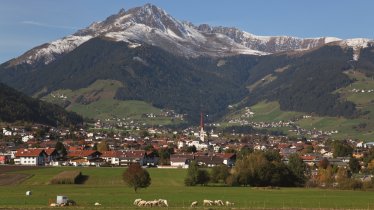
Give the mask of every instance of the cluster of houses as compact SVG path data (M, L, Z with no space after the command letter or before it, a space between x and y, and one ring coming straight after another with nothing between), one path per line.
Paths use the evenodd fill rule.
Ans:
M67 156L62 158L61 154L54 148L22 148L8 154L4 154L0 155L4 160L3 164L13 159L15 165L36 166L102 166L106 165L117 166L127 166L133 163L138 163L142 165L155 166L158 162L158 157L152 152L148 152L143 150L127 151L106 151L100 152L96 150L86 150L74 147L73 147L68 150Z
M173 110L166 110L161 109L160 113L149 113L141 115L142 120L131 118L133 117L128 117L118 118L116 117L112 118L108 118L104 120L97 120L94 126L99 129L103 128L106 129L111 129L115 127L117 128L132 129L143 129L143 128L148 126L147 124L142 121L147 118L165 118L171 120L185 121L185 114L179 114L177 113Z
M334 158L331 147L326 146L326 139L320 138L297 140L291 140L284 136L275 136L255 134L244 136L238 134L222 137L211 132L209 139L204 131L202 136L190 130L178 132L152 128L145 130L150 134L158 134L145 137L115 134L110 135L98 132L88 132L82 130L75 131L52 129L39 139L35 137L35 131L28 131L18 128L4 128L2 134L2 141L0 141L0 164L10 164L36 166L44 165L53 166L62 166L66 165L77 166L126 166L133 163L138 163L144 166L160 166L160 158L158 152L167 149L172 151L168 161L162 167L186 168L191 161L196 161L199 165L210 167L222 164L233 166L237 157L235 152L240 152L244 147L253 150L277 150L286 162L289 155L296 153L309 165L314 166L324 158L328 158L330 163L335 165L344 166L348 164L350 157L340 157ZM365 151L374 146L373 142L365 143L351 140L346 143L355 148L354 157L361 157ZM97 151L94 145L105 140L108 145L108 151ZM66 147L66 153L64 154L54 148L59 140ZM16 136L21 140L17 145L12 139ZM193 146L197 151L192 152L185 149ZM50 139L53 133L58 133L57 139ZM75 135L75 139L70 139L70 135ZM171 135L164 135L169 131Z
M374 90L372 89L364 90L366 89L355 89L355 88L351 90L351 92L356 93L369 93L374 92Z
M96 150L85 150L73 147L68 150L66 157L62 158L58 151L54 148L22 148L8 154L4 154L0 155L1 165L13 160L15 165L34 166L115 166L127 166L133 163L138 163L143 166L150 166L148 167L158 166L159 158L153 151L137 150L122 151L114 150L100 152ZM208 167L224 164L231 166L235 165L236 154L232 153L227 153L209 154L202 152L183 154L172 154L170 158L170 166L166 167L184 168L188 168L188 166L191 161L195 161L200 165Z

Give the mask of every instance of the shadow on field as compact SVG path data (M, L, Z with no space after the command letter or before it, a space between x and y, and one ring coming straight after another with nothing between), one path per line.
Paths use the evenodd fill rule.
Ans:
M81 175L76 179L75 184L83 184L88 180L89 176L87 175Z

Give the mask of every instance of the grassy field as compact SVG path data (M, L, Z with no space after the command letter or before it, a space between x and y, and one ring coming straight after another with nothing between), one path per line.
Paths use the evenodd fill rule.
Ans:
M38 169L10 172L6 173L19 173L32 175L30 178L17 185L0 186L0 209L14 209L18 208L23 209L48 209L48 204L49 200L55 200L57 195L65 195L77 202L78 206L73 208L68 206L68 209L142 209L131 205L135 198L140 198L147 200L151 200L160 198L167 199L170 207L175 209L188 208L191 202L197 200L200 204L200 208L203 199L209 199L214 200L219 199L224 200L228 200L235 203L235 208L252 209L295 209L308 208L323 209L331 208L338 209L374 209L374 192L368 191L347 191L316 189L292 188L271 189L243 187L223 187L211 186L203 187L199 186L195 187L186 187L182 184L187 170L180 169L148 169L152 179L152 185L146 189L140 189L137 194L131 189L125 186L121 179L121 175L124 170L123 168L79 168L83 175L89 176L88 180L83 184L75 185L53 185L49 184L49 180L57 174L65 170L77 170L77 168L47 168L42 170ZM94 202L102 203L102 207L93 207ZM27 190L31 190L33 194L29 196L24 195ZM211 209L226 209L222 207L212 207Z
M296 117L298 117L302 116L302 113L287 111L282 111L280 110L280 106L278 102L261 102L251 107L251 109L255 114L252 120L258 122L263 121L268 122L275 121L273 122L282 121L288 121Z

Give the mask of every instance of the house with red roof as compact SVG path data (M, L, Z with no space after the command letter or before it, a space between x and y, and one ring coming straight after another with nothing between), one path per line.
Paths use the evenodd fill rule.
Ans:
M76 166L80 166L99 165L102 161L101 157L100 159L101 153L95 150L74 150L68 152L67 156L69 160L69 164Z
M138 150L122 151L117 151L113 150L115 151L105 151L101 156L101 158L105 160L108 163L112 165L120 165L124 166L125 165L129 165L133 163L138 163L141 165L149 165L153 166L158 164L158 158L153 151Z
M120 165L129 165L133 163L138 163L141 165L146 165L146 151L142 150L132 150L130 151L125 151L123 154L123 155L120 160Z
M124 153L120 151L114 150L110 151L104 151L101 156L101 158L105 160L108 164L119 166L120 165L120 161L124 155Z
M224 164L230 167L235 165L237 155L234 153L218 153L217 156L221 157L223 160L223 164Z
M47 154L46 163L50 164L51 163L56 161L59 156L59 155L56 149L54 148L45 148L44 150L46 153Z
M15 164L21 165L38 166L44 166L46 162L47 154L44 150L45 149L37 148L32 148L28 149L18 149L15 154Z
M195 159L195 156L192 154L173 154L171 155L170 156L170 165L173 167L184 168L188 168L189 162Z

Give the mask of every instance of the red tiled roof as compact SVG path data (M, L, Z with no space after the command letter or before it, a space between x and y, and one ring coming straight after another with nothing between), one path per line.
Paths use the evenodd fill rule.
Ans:
M118 157L118 158L123 156L123 152L119 151L103 151L101 157Z
M304 160L314 160L318 157L314 156L301 156L300 158Z
M288 148L292 145L287 143L286 143L282 143L278 145L279 150L280 149L284 148Z
M193 158L194 160L194 155L192 154L172 154L170 157L170 161L173 162L184 162L188 159L192 160Z
M136 150L134 151L128 151L124 152L124 157L136 158L140 158L144 156L146 152L143 150Z
M48 154L46 155L51 155L52 153L56 151L55 148L48 148L43 150Z
M83 150L83 147L81 146L70 146L69 149L69 151L72 151Z
M45 149L38 148L35 148L31 149L18 149L15 154L16 157L38 157L44 150Z
M224 159L228 159L232 158L237 154L233 153L220 153L216 154L216 155Z
M99 151L93 150L77 150L75 151L69 151L68 155L66 156L71 157L87 157Z

